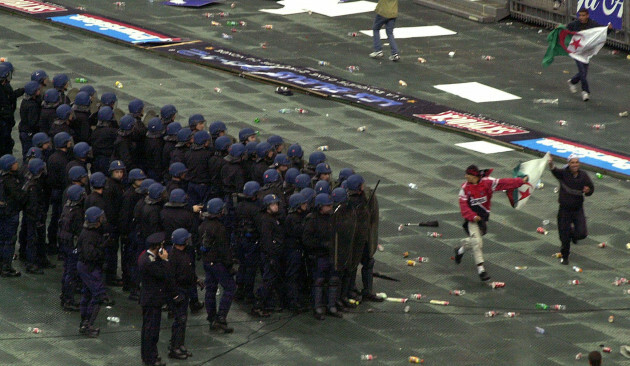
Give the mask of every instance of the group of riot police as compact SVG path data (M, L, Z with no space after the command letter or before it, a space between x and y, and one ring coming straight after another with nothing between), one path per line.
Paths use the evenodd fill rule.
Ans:
M81 312L80 333L94 338L100 331L93 325L101 305L112 305L108 287L119 286L143 306L142 358L146 364L160 364L156 344L162 305L167 304L174 319L169 357L183 359L192 355L183 347L187 308L196 313L205 307L198 299L197 287L206 289L205 306L211 328L225 333L233 332L226 320L233 299L252 306L251 315L264 318L283 307L297 313L310 308L319 321L327 315L340 318L343 309L355 307L361 301L382 301L372 290L374 256L378 239L378 202L373 190L365 187L364 178L349 168L341 169L336 180L323 152L315 151L305 160L300 144L289 145L277 134L261 142L257 132L250 128L240 129L237 140L228 135L225 123L218 121L208 124L200 113L191 116L186 127L177 122L177 108L166 104L159 112L145 111L141 99L130 101L127 115L118 110L115 93L104 93L99 99L94 88L88 85L69 91L70 81L65 74L55 75L51 83L45 70L35 71L24 88L14 90L10 85L13 69L9 63L0 63L0 148L0 245L2 252L2 277L20 276L12 262L19 237L19 259L25 262L26 273L40 275L53 266L48 255L58 255L64 262L60 305L66 310ZM23 165L13 155L11 134L18 99L21 95L19 131ZM195 260L202 260L206 281L196 278ZM355 278L361 264L362 292L355 289ZM80 304L73 298L78 287L83 289ZM223 292L217 307L216 298L219 284ZM117 277L119 258L122 278ZM260 272L259 288L254 286Z

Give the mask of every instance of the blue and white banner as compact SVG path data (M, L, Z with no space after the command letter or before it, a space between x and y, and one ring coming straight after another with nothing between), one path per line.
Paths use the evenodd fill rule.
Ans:
M623 0L578 0L576 12L585 7L589 11L590 17L604 27L609 23L611 23L614 29L620 30L622 27L623 5Z
M165 43L178 41L181 39L172 37L132 25L90 14L76 14L72 15L54 17L48 18L53 21L93 32L118 40L134 44L153 43Z
M572 154L576 154L580 157L580 161L585 164L626 175L630 175L630 157L615 153L605 151L595 148L553 137L540 138L527 140L511 141L511 143L542 152L548 152L555 156L566 158Z

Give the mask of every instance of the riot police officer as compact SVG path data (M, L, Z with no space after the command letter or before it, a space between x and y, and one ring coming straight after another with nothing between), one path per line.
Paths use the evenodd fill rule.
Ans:
M301 285L304 265L303 260L304 249L302 240L304 228L304 222L308 212L308 206L306 198L301 193L294 193L289 199L289 212L284 223L286 235L286 243L282 257L284 272L286 297L290 310L296 312L300 310L299 294L302 292Z
M17 159L11 155L7 154L0 157L0 256L2 268L1 267L0 276L5 277L19 277L21 274L13 268L12 263L15 250L16 237L19 221L19 213L22 209L25 198L25 193L22 189L23 179L18 173L18 166Z
M61 306L66 311L79 311L80 309L74 298L74 293L78 276L77 268L78 256L77 244L83 225L84 218L83 201L86 196L84 188L79 185L73 185L68 188L67 195L67 200L64 204L60 218L59 231L58 237L60 250L63 254L64 260L64 271L62 275Z
M252 303L254 298L254 284L257 271L259 267L260 257L258 223L258 218L261 208L257 196L260 186L257 181L249 181L244 185L242 194L238 194L238 202L235 208L236 222L236 251L237 257L240 263L236 277L237 291L235 297L236 301L243 300L247 303Z

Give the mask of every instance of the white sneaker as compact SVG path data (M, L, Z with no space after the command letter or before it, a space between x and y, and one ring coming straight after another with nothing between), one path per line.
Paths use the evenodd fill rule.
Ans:
M577 93L578 91L578 85L576 84L571 83L571 80L568 80L567 82L569 86L570 92L573 93Z
M398 53L391 55L389 58L389 60L396 62L399 61L400 57Z
M582 100L586 102L587 101L590 99L590 95L586 91L582 91Z
M382 55L384 55L382 51L376 51L369 54L370 59L371 58L379 58L384 56Z

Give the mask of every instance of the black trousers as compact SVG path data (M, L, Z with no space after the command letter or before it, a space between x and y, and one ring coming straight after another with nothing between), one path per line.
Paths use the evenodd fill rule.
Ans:
M159 336L161 321L161 307L147 306L142 306L143 317L143 321L141 335L141 355L143 363L151 364L156 363L158 355L157 344L159 340Z
M576 210L571 210L560 208L558 212L557 221L558 219L558 230L561 243L561 253L564 258L568 258L570 251L570 247L571 241L576 242L587 237L588 233L587 231L586 220L583 208Z

